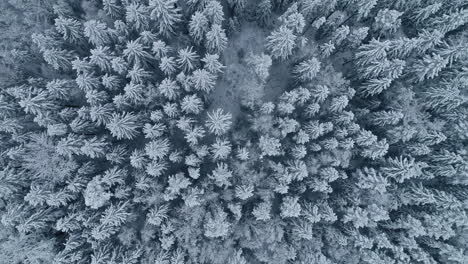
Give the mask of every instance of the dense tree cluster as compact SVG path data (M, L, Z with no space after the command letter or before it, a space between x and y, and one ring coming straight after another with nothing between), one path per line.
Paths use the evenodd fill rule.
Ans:
M467 42L468 6L465 0L98 0L56 0L50 1L10 0L0 3L0 28L18 27L16 38L9 29L0 43L0 257L0 263L105 264L109 263L210 264L284 263L313 264L403 264L468 263L468 47ZM237 74L239 84L248 76L255 76L237 112L228 110L226 101L216 102L215 93ZM245 45L232 61L232 50L242 34L253 34L262 39L263 46ZM257 96L258 86L267 91L277 89L280 79L287 79L277 96ZM235 72L230 64L241 65L248 73Z

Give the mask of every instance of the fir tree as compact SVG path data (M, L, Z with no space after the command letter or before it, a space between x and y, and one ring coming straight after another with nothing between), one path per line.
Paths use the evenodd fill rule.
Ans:
M320 70L321 64L316 58L312 58L303 62L302 62L295 67L293 71L298 77L300 79L304 81L309 81L313 79L317 74Z
M227 38L224 29L220 26L222 25L214 24L211 28L206 34L206 46L209 52L214 53L220 53L226 48L227 42Z
M159 60L163 57L167 57L168 53L171 49L166 43L160 40L156 40L158 41L153 42L152 51L155 55L155 58Z
M281 215L283 218L290 217L294 218L295 217L299 217L301 213L301 209L302 210L297 197L285 197L281 205Z
M172 100L176 99L179 95L180 91L179 93L180 88L178 84L175 81L168 78L166 78L159 84L158 88L159 92L165 97L170 100Z
M267 38L267 42L266 46L270 51L274 58L278 58L284 60L288 58L292 53L295 46L295 42L297 37L294 35L292 30L287 28L286 26L283 26L278 29L272 32Z
M203 14L207 17L210 23L214 25L221 25L224 20L224 15L222 5L216 0L210 0L206 5L203 10Z
M214 87L216 77L205 69L198 69L194 71L190 77L190 81L196 90L201 91L207 93L211 92Z
M113 58L110 54L109 49L108 47L98 47L95 49L91 49L90 63L97 65L100 69L106 72L111 72L112 68L112 66L111 62Z
M139 128L139 117L131 113L124 113L118 114L114 113L111 120L106 125L112 135L118 139L124 139L122 138L130 139L134 138L138 133L137 129Z
M192 51L193 47L188 47L186 48L178 51L178 57L177 61L179 65L179 69L180 68L185 71L190 71L194 69L197 63L197 61L199 57L196 53L197 52Z
M174 73L176 69L176 61L174 57L162 57L160 62L159 67L166 75L170 75Z
M122 14L123 10L122 6L119 5L117 0L103 0L103 8L107 15L112 16L110 17L118 18Z
M210 73L215 74L222 73L225 66L220 63L222 62L219 62L219 55L217 54L206 54L204 58L200 60L204 63L204 68L208 70Z
M448 65L449 61L445 58L441 57L441 56L437 54L432 56L426 55L423 59L419 61L414 65L413 69L416 75L418 81L420 82L427 79L432 79L438 76L440 71L441 71Z
M231 118L232 120L232 115L228 113L227 114L223 113L222 109L219 108L215 111L210 112L212 113L208 113L208 120L206 121L206 125L211 133L213 133L218 136L225 134L229 128L230 128L232 123Z
M95 20L90 20L84 23L84 34L94 46L105 46L112 43L115 38L115 35L108 29L106 24Z
M262 155L267 156L277 156L281 154L280 150L281 148L281 144L279 140L275 138L268 136L261 136L260 139L259 146L262 151Z
M170 150L170 144L168 140L166 139L158 139L150 142L146 144L145 149L147 156L154 160L160 160L167 156Z
M72 65L71 63L72 53L72 52L60 49L47 49L43 51L43 56L45 61L49 64L55 69L57 70L61 69L66 71L70 69Z
M192 95L188 95L183 98L181 104L182 111L183 111L186 113L191 113L196 114L200 113L202 109L203 103L199 97L196 97L198 96L194 94Z
M272 10L272 5L271 0L262 0L258 5L256 10L256 16L259 21L261 25L266 26L270 22Z
M149 3L149 7L151 11L150 15L151 19L155 20L158 26L160 34L167 36L174 33L175 28L177 23L181 21L180 9L177 8L175 4L177 2L174 0L150 0Z
M229 229L231 225L227 220L227 215L222 209L218 208L210 215L212 216L208 216L206 221L204 225L204 235L209 238L211 238L224 237L228 235Z
M197 11L192 15L189 25L189 33L190 35L197 44L200 44L208 30L208 21L207 17L201 12Z
M142 45L136 41L131 41L126 44L126 48L123 50L123 54L128 61L136 65L146 65L152 58L151 54L149 52L145 51L143 45Z
M395 33L401 25L401 21L400 17L402 13L395 10L383 9L378 11L378 13L375 19L374 28L374 29L382 34L382 35L391 34Z
M64 39L72 43L77 43L81 41L83 37L82 32L81 26L80 22L74 19L70 18L69 18L60 17L55 19L55 26L58 32L62 34Z

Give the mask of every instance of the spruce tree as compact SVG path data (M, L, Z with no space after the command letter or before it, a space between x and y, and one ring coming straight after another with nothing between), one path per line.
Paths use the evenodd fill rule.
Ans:
M270 51L272 56L279 59L284 60L291 56L295 46L295 42L297 37L293 34L293 31L285 26L281 26L280 28L272 32L267 38L267 42L266 46Z

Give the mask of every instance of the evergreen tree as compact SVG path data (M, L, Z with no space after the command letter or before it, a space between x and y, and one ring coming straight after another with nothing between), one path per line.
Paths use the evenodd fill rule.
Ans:
M159 92L165 97L170 100L174 100L175 99L179 96L179 92L180 88L178 84L174 81L170 79L166 78L159 84L158 88Z
M206 54L204 58L200 60L204 63L204 68L210 72L210 73L215 74L222 73L225 66L220 63L222 62L219 62L219 55L217 54Z
M122 6L119 5L117 0L103 0L103 8L107 15L108 15L114 18L118 18L122 14L123 10Z
M112 66L111 62L113 58L110 54L109 48L107 47L98 47L95 49L91 49L90 63L97 65L101 70L107 72L111 72L112 70Z
M199 57L196 53L197 52L192 51L193 47L188 47L186 48L178 51L178 57L177 61L179 65L179 69L180 68L185 71L190 71L194 69L197 63L197 61Z
M439 111L443 111L452 110L458 107L465 102L466 102L467 98L465 96L461 95L461 91L456 83L443 83L438 87L430 87L427 91L423 92L424 100L425 98L424 104L428 107L435 110Z
M0 45L0 235L0 263L54 263L58 264L101 263L272 263L466 263L466 239L467 169L468 111L466 107L466 1L270 0L253 1L235 0L153 0L51 1L11 0L0 2L0 28L3 33Z
M118 139L131 139L135 137L138 133L137 129L139 128L139 117L131 113L124 113L118 114L114 113L111 120L106 125L112 135Z
M448 65L449 61L446 59L437 54L432 56L427 55L421 60L420 60L414 65L413 69L418 81L420 82L427 79L432 79L438 76L440 71L441 71Z
M202 109L203 103L200 98L196 97L198 96L194 94L192 95L188 95L183 98L181 104L181 109L186 113L191 113L196 114L200 113Z
M72 53L72 52L60 49L47 49L43 51L43 56L45 61L49 64L55 69L57 70L61 69L66 71L70 69L72 65L71 63Z
M211 92L214 87L216 77L205 69L198 69L194 71L190 77L190 81L196 90L201 91L207 93Z
M224 20L224 16L223 9L222 5L216 0L210 0L205 6L203 10L203 14L208 18L209 22L213 25L221 25Z
M232 123L231 121L232 117L232 115L228 113L228 114L223 113L222 109L219 108L215 111L210 112L212 113L208 113L208 120L206 121L206 125L211 133L213 133L218 136L225 134L230 127Z
M211 26L211 28L206 34L206 46L209 52L212 53L220 53L226 48L227 42L227 38L224 29L222 29L221 25L215 24Z
M145 149L147 156L154 160L161 160L166 156L167 156L170 150L170 145L168 140L166 139L158 139L152 141L147 144L146 143Z
M126 48L123 50L123 54L128 61L136 65L140 65L142 66L147 64L152 58L151 54L144 49L143 45L142 45L136 41L131 41L126 44Z
M150 0L149 3L149 7L151 10L150 16L156 23L159 29L159 33L166 36L173 34L177 23L181 21L180 9L177 8L175 4L177 2L174 0Z
M358 0L360 1L356 1L356 6L358 18L359 20L365 18L369 15L371 11L377 4L377 0L372 0L368 1L362 0Z
M259 146L262 152L263 157L264 156L277 156L281 154L280 150L281 148L281 144L279 140L275 138L267 136L261 136L260 139Z
M111 44L115 38L115 34L114 34L108 29L106 24L95 20L90 20L84 23L84 34L89 40L89 42L96 46L105 46Z
M189 25L189 33L190 35L197 44L201 43L205 35L208 31L208 21L207 17L201 12L197 11L192 15Z
M300 80L307 81L311 81L317 74L320 70L321 64L316 58L312 58L303 62L302 62L295 67L293 71L298 77Z
M378 13L375 19L374 28L374 30L378 31L381 35L391 34L395 33L401 25L401 21L400 17L402 13L395 10L383 9L378 11Z
M379 94L390 87L393 81L392 79L388 78L384 78L380 79L371 79L363 83L364 84L360 87L360 91L363 95L367 96L370 96Z
M225 237L228 233L231 226L231 225L227 220L227 215L222 209L218 208L210 215L212 216L208 216L204 226L204 235L209 238Z
M166 57L171 49L170 47L166 45L166 43L160 40L153 42L152 51L155 55L155 58L159 60L160 59L163 57Z
M55 19L55 26L58 32L62 34L64 39L72 43L77 43L81 41L83 37L82 32L81 26L80 22L74 19L70 18L69 18L60 17Z
M431 21L432 27L433 27L443 33L447 33L458 28L459 27L465 24L466 24L468 17L468 12L464 9L459 9L447 14L442 15L435 18Z
M301 209L302 210L297 197L285 197L281 205L281 215L283 218L290 217L294 218L295 217L299 217L301 213Z
M287 28L286 26L283 26L278 29L272 32L267 38L267 42L266 46L270 51L273 57L283 60L287 59L292 53L295 46L295 42L297 37L294 35L292 30Z
M258 5L256 11L256 16L261 25L265 26L268 25L271 19L272 9L272 5L271 0L262 0Z
M150 11L148 7L148 6L137 3L130 3L130 4L126 6L126 10L125 17L127 22L133 24L133 25L136 29L140 31L145 30L149 28L150 16Z

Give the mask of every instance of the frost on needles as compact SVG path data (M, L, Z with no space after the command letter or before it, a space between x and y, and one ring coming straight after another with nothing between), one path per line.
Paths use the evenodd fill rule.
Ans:
M293 264L468 264L468 52L468 5L462 0L47 0L0 0L0 214L0 264Z

